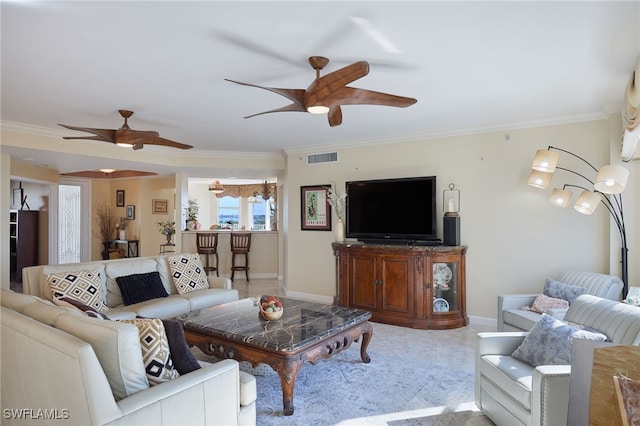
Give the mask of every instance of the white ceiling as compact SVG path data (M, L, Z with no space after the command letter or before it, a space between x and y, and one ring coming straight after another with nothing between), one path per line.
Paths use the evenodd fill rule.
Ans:
M373 1L340 2L328 1L198 1L194 2L2 1L1 117L3 128L33 128L59 136L84 134L60 128L57 124L116 129L123 123L117 109L133 109L129 125L136 130L157 130L162 137L193 145L195 151L222 151L278 154L305 148L312 150L383 140L395 141L576 120L599 116L619 107L628 80L640 52L640 1L497 2ZM415 98L419 101L412 107L344 106L342 126L329 128L326 117L294 112L268 114L246 119L241 117L286 105L291 102L275 93L226 82L226 78L280 88L306 88L315 77L306 57L319 54L331 58L326 73L362 59L371 62L370 74L350 85ZM70 172L108 167L167 172L171 168L138 162L153 147L133 152L129 159L108 166L93 160L90 153L105 142L73 141L82 156L56 154L56 147L40 152L25 152L4 141L1 150ZM175 157L185 151L157 148ZM389 40L398 51L386 47L378 38ZM372 33L357 22L371 26Z

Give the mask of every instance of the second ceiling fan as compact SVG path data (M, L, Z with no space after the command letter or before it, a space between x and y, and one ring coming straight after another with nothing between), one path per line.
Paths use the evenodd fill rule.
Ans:
M404 97L370 90L355 88L346 85L369 74L369 64L365 61L359 61L320 77L320 72L328 63L330 59L320 56L313 56L308 59L310 64L316 71L316 79L305 89L292 89L268 87L226 79L225 80L242 85L260 88L273 92L290 99L293 103L283 107L255 114L245 117L248 118L267 113L292 111L314 113L318 114L327 113L329 125L333 127L342 124L342 114L341 105L375 105L399 107L407 107L417 102L414 98Z

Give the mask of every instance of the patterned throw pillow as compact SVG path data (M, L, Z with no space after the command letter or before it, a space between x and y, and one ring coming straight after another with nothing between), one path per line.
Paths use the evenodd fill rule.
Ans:
M512 353L512 357L536 367L542 365L566 365L571 364L572 339L584 339L598 341L605 341L607 338L604 334L587 331L580 326L567 324L548 315L543 314L539 321L533 327L518 348Z
M557 298L553 298L542 294L537 296L533 303L531 307L525 307L527 310L539 313L547 313L551 309L562 308L566 308L569 306L569 302L566 300Z
M129 320L120 320L120 322L131 323L138 327L142 352L142 356L148 380L151 386L159 384L173 379L179 376L178 372L175 368L170 353L169 345L162 320L158 319L133 319Z
M46 275L46 279L50 287L53 294L58 294L58 297L68 297L84 304L98 311L107 311L108 307L103 302L103 294L99 272L88 270L82 271L50 274Z
M199 254L184 254L169 257L168 261L174 284L178 293L183 294L197 290L205 289L209 288L207 276L203 268Z
M584 287L576 286L553 280L549 278L546 278L544 287L543 294L550 297L563 299L568 301L570 305L578 296L586 293L587 289Z

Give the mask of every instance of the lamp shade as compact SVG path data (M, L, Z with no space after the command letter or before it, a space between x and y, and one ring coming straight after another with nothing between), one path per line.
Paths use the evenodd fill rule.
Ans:
M622 192L625 188L629 175L629 171L624 167L613 165L605 165L599 169L595 179L594 186L597 191L608 194L617 194Z
M549 203L556 206L563 208L567 207L571 199L572 194L571 191L566 190L557 188L554 188L549 199Z
M579 197L574 205L575 210L583 214L590 215L595 211L601 200L600 196L596 193L588 191L583 191Z
M537 150L534 159L532 166L533 169L541 172L550 173L554 173L559 157L559 153L555 151L545 150Z
M532 170L528 182L529 185L537 188L544 189L548 188L551 180L552 174L550 173L541 172L537 170Z

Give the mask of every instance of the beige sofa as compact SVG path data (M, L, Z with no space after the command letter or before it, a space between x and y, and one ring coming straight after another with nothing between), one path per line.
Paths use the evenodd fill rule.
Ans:
M541 314L533 311L523 310L522 306L531 306L535 299L539 294L511 294L498 296L497 317L497 331L529 331L540 318ZM580 271L562 271L556 280L570 285L586 288L584 293L612 300L620 300L623 286L623 282L617 277L610 275ZM547 313L557 319L563 320L568 308L556 308Z
M490 332L477 334L475 369L475 404L498 425L547 425L554 426L567 424L571 365L541 365L536 367L512 357L514 350L519 347L528 332ZM640 345L640 308L619 302L590 295L580 295L569 307L564 318L565 322L582 325L597 330L605 335L610 342L623 345Z
M1 350L2 367L0 371L2 420L3 425L59 424L68 425L252 425L256 423L256 386L254 377L239 371L239 364L233 360L224 360L214 364L202 363L200 368L163 383L149 386L142 356L138 330L134 324L87 317L79 309L58 306L35 296L16 293L4 289L0 292Z
M111 319L135 318L136 316L165 319L214 305L238 300L239 296L237 290L231 288L231 281L227 278L208 276L209 288L198 290L183 294L179 294L176 288L169 263L169 259L174 255L94 261L70 264L30 266L23 269L23 293L37 296L47 300L53 300L52 292L46 279L47 274L65 273L89 270L99 272L104 304L109 308L105 313ZM120 289L116 281L118 277L151 272L158 272L168 297L157 298L125 306Z

